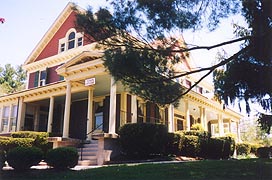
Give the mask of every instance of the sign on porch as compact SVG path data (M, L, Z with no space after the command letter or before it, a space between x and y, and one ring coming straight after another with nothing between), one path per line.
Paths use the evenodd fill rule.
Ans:
M88 78L90 79L86 79L85 82L85 86L90 86L95 84L95 78Z

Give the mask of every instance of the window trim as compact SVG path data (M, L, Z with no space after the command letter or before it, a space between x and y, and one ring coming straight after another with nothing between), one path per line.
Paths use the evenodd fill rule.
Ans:
M69 29L66 33L65 37L61 39L59 39L58 52L59 53L61 53L84 45L84 34L80 32L77 32L75 28L70 28L72 29ZM75 33L74 37L75 38L71 39L68 37L72 34L70 33ZM73 40L74 41L73 43L73 47L69 48L70 44Z

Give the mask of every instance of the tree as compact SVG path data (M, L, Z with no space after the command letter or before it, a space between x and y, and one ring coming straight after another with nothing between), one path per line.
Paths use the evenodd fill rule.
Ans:
M26 74L24 70L23 71L22 66L18 66L15 68L10 65L12 64L6 64L4 68L0 67L0 86L1 94L6 94L15 92L23 89L25 80L26 78Z
M234 99L244 100L248 101L253 99L260 103L265 108L271 110L271 77L268 76L271 71L271 45L272 41L271 28L271 1L265 0L235 0L231 1L219 0L148 0L124 0L120 1L112 1L113 13L105 9L100 9L95 15L90 8L86 14L79 15L77 19L77 25L79 29L84 31L88 36L92 40L98 41L102 46L106 47L105 54L105 65L116 80L120 81L129 87L131 92L151 101L161 105L173 103L177 103L182 96L187 93L206 77L214 72L215 90L218 98L225 101L225 103L234 102ZM242 27L236 26L237 39L220 43L213 46L190 46L185 43L180 43L178 39L170 36L171 33L178 32L188 29L198 30L205 26L212 30L216 28L220 20L241 11L248 23L248 27ZM239 42L243 43L240 50L236 53L228 56L222 57L218 63L208 68L203 68L187 72L183 72L179 71L175 68L178 63L182 63L183 58L188 56L189 52L199 49L211 49L229 44ZM203 76L188 89L183 88L173 80L187 75L201 72L206 72ZM214 70L226 64L225 70ZM241 71L247 71L250 73L243 73L241 76ZM268 95L269 101L263 99ZM246 110L249 110L249 103Z

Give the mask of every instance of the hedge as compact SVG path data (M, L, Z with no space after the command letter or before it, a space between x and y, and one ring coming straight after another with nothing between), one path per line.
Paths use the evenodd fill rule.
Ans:
M198 156L200 152L201 148L200 150L200 146L199 137L198 136L190 135L185 135L182 139L182 143L181 154L185 156L194 157Z
M60 147L50 150L47 154L46 161L48 165L53 167L53 168L62 170L63 169L72 168L77 165L79 156L76 148L70 147Z
M257 149L257 156L260 158L270 158L272 154L272 147L261 147Z
M166 126L159 124L140 123L142 124L126 124L120 128L119 133L120 137L119 139L121 146L122 149L125 154L126 155L141 158L151 156L153 155L164 154L167 144L168 132Z
M181 154L181 150L182 146L181 145L181 141L182 135L178 133L168 133L167 140L166 148L165 153L167 155L179 155Z
M29 169L30 167L36 165L42 160L43 154L43 153L39 148L35 147L18 147L11 149L7 154L7 160L8 164L16 170L18 170L20 171Z
M238 143L237 146L237 155L245 155L245 156L250 154L251 150L251 145L248 143Z
M34 139L30 138L0 138L0 149L7 151L8 151L13 148L18 147L32 147L34 144Z
M0 151L0 171L1 171L5 164L6 158L6 156L5 151L1 150Z

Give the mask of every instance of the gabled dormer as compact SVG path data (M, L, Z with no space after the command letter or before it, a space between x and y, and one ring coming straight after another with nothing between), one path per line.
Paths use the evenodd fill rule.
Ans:
M43 86L63 80L63 77L57 74L56 69L63 64L84 51L93 49L94 45L90 45L93 43L89 38L84 38L84 33L76 30L76 26L75 24L78 11L82 12L83 11L80 7L76 7L76 11L74 3L68 3L68 4L61 13L34 49L25 62L23 66L26 71L28 76L27 85L27 89Z

